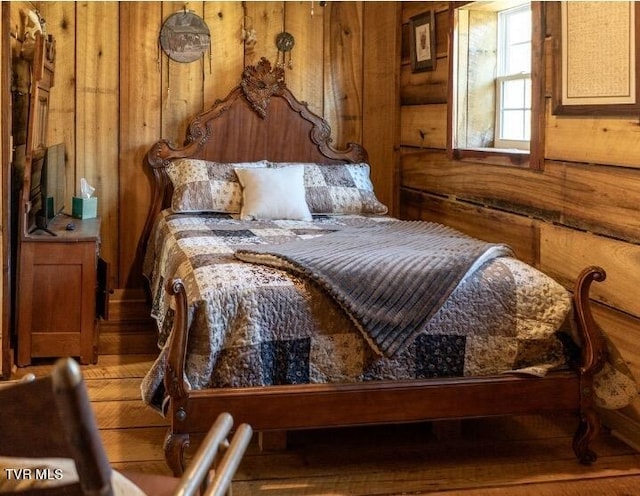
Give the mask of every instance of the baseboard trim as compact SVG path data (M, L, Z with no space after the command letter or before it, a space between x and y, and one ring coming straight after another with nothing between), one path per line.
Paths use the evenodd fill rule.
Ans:
M141 289L116 289L109 298L109 320L101 320L99 326L98 351L100 355L112 355L150 353L157 353L157 329L155 321L150 317L150 305L145 291Z

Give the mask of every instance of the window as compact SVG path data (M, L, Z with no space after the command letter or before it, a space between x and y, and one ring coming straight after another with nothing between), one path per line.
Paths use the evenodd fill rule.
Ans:
M530 146L531 114L531 12L529 3L522 6L498 12L498 44L497 48L498 66L498 75L496 79L496 114L494 148L511 148L525 150L529 150Z
M539 167L541 144L540 121L544 100L542 85L544 74L541 28L542 24L542 2L521 2L515 5L513 1L482 1L469 3L457 8L452 7L450 19L452 32L450 49L451 67L452 100L449 105L449 124L448 151L451 159L478 161L485 163ZM533 61L538 61L538 67L533 66Z

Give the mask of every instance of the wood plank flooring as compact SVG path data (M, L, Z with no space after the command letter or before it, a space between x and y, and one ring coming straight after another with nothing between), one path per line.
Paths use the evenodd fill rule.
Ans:
M600 458L592 467L576 463L571 447L575 419L567 416L530 416L423 424L381 426L289 432L287 451L260 452L254 439L234 479L234 496L263 494L276 496L301 495L381 495L540 496L601 496L628 496L640 494L640 455L605 430L593 446ZM153 361L153 355L101 355L96 365L81 366L109 459L115 468L169 474L163 460L162 444L167 421L141 403L139 392L139 382ZM48 373L52 362L45 361L15 371L15 378L31 372L38 376Z

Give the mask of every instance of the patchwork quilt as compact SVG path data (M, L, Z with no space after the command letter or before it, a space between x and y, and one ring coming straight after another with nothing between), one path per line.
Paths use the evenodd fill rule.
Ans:
M493 257L514 255L507 245L487 243L440 224L421 221L398 221L370 227L348 228L325 236L307 240L260 246L236 251L236 256L242 260L285 269L303 276L321 286L348 314L363 334L368 343L379 353L392 358L399 355L426 326L430 319L466 275Z
M556 332L567 318L571 305L570 293L552 279L517 259L505 256L488 260L463 278L427 323L398 354L390 357L376 353L349 317L320 286L285 270L241 261L233 255L237 250L318 237L341 230L400 222L388 217L347 215L314 217L313 221L240 221L234 214L175 214L168 210L159 216L146 253L144 269L153 293L153 316L158 322L160 354L142 383L142 397L147 404L158 406L163 400L162 378L167 351L164 347L173 321L173 301L166 291L167 282L176 276L184 280L189 306L189 336L186 373L191 388L264 386L278 384L318 383L489 375L516 370L541 375L549 370L567 366L567 352Z

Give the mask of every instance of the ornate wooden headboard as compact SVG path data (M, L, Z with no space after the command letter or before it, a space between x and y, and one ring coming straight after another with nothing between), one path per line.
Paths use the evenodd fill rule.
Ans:
M144 165L152 169L154 180L154 191L142 238L141 248L144 249L154 220L160 211L170 205L172 187L165 168L172 160L180 158L193 158L226 163L254 161L265 159L276 162L349 163L365 162L369 159L366 151L361 145L350 143L345 150L333 149L330 128L326 121L309 110L306 103L298 101L286 86L284 78L284 70L280 67L272 67L268 59L262 58L256 66L247 66L243 72L240 84L222 101L218 101L208 110L196 116L189 124L184 146L177 146L164 139L156 142L145 156Z

